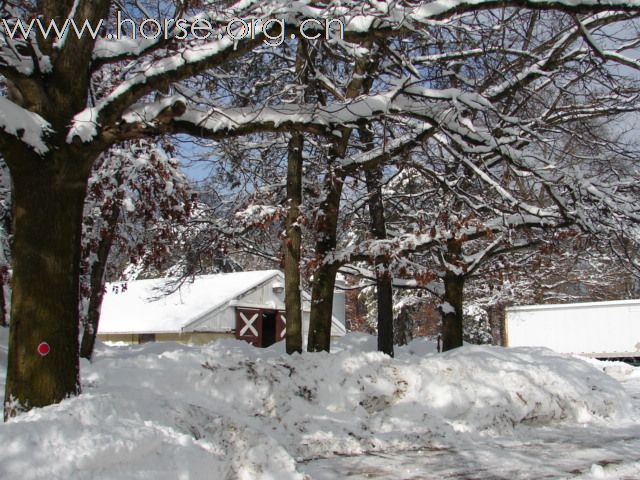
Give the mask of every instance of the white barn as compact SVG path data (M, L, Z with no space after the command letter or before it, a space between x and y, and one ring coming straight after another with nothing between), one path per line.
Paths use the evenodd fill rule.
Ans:
M172 293L166 295L166 290L171 287L172 279L158 279L117 282L107 284L102 306L97 338L106 341L121 341L129 343L142 343L150 341L175 341L200 344L221 338L239 338L260 347L265 347L285 338L286 324L284 297L284 274L277 270L267 270L197 276L192 280L188 280ZM337 337L345 334L344 291L335 290L331 337ZM307 339L309 325L310 299L308 294L303 293L303 342Z

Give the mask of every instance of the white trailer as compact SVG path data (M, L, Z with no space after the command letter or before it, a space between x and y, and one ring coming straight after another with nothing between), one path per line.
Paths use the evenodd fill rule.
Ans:
M593 302L574 304L536 305L527 306L509 307L505 310L504 335L505 346L540 346L547 347L559 352L602 358L640 357L640 300L625 300L621 301Z

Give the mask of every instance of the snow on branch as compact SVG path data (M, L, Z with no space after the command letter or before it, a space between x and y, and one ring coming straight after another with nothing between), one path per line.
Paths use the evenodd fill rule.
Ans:
M506 232L512 229L531 227L553 228L563 224L563 220L557 214L555 219L542 217L534 215L514 213L494 217L480 224L461 228L455 230L447 229L434 230L429 233L406 233L390 239L373 239L360 242L329 254L325 259L325 263L334 263L342 265L355 261L362 261L381 256L392 258L409 253L425 251L437 245L445 244L448 240L457 239L473 240L490 236L496 232Z
M403 137L386 146L387 152L380 148L346 161L345 166L371 161L418 142L420 137L431 133L436 125L441 125L472 137L479 142L486 139L470 129L470 122L457 112L468 108L491 109L491 105L479 95L452 89L439 90L400 86L381 93L361 96L347 102L335 102L324 106L314 105L286 104L260 107L212 107L206 108L189 106L184 113L173 118L171 128L172 132L181 132L210 137L223 133L235 132L239 134L260 131L270 131L287 128L316 133L332 133L339 136L338 127L355 127L359 121L378 118L389 115L398 114L417 117L415 135ZM166 97L152 105L142 105L128 110L123 119L129 123L141 120L152 123L154 113L160 112L162 107L172 102L187 101L183 96Z
M13 135L33 149L37 153L41 155L47 152L49 148L45 142L44 138L48 133L52 132L50 123L45 120L39 115L23 108L4 97L0 97L0 127L8 134Z
M286 6L274 11L280 14L286 13L293 17L297 14L303 18L324 18L328 14L335 18L343 19L345 32L355 34L369 34L373 32L383 33L403 29L415 31L425 24L435 21L452 18L464 13L497 8L516 7L545 10L558 10L577 13L586 12L599 12L616 10L625 11L640 11L640 0L608 0L604 2L600 0L441 0L411 3L392 0L385 0L373 2L363 2L355 0L328 2L325 8L313 7L304 2L286 2Z
M436 0L416 8L415 15L416 20L422 20L448 18L454 14L485 9L510 6L537 9L554 9L572 12L588 12L614 10L633 11L640 10L640 0L609 0L605 1L597 0L560 0L556 1L542 0L509 0L505 1L495 0Z
M140 66L140 71L121 83L109 94L92 107L88 107L75 116L67 136L67 142L70 143L77 137L84 142L90 142L97 134L99 126L103 126L118 121L123 112L140 99L160 86L189 77L212 66L252 48L254 42L250 41L242 42L243 50L229 36L222 39L183 49L176 53L160 59L152 60L145 64ZM87 128L87 119L91 119L94 128Z
M444 285L440 279L436 279L429 282L423 283L414 278L399 278L393 275L392 282L393 287L403 289L423 289L437 296L444 294ZM370 282L371 285L375 285L376 279L376 273L372 270L359 265L350 264L341 267L340 271L341 273L358 277L365 281ZM361 284L358 288L365 286Z
M218 10L217 5L215 9L189 16L183 16L186 7L183 3L177 8L172 17L163 18L162 23L157 19L153 18L150 12L143 12L146 20L153 20L161 25L161 34L150 37L143 35L135 35L133 39L130 35L104 37L98 38L94 46L93 55L94 64L99 65L103 63L117 61L139 57L166 46L171 42L178 42L183 43L183 49L193 48L193 45L189 45L186 40L179 37L185 26L200 22L204 25L218 25L223 23L227 20L236 17L240 18L245 16L234 8ZM136 24L136 20L128 18L123 19L118 16L117 20L123 24L134 21L134 28L141 28ZM179 21L181 28L176 28ZM243 2L248 5L253 2Z

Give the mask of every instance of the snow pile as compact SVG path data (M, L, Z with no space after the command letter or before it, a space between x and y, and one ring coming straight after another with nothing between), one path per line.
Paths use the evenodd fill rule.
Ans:
M640 378L640 369L622 361L612 361L614 360L603 361L587 357L580 357L585 361L591 364L595 367L601 370L608 375L621 382L631 379L636 379Z
M221 341L200 348L169 343L129 347L101 346L94 364L82 364L84 395L47 408L32 411L0 427L0 478L130 478L179 479L184 478L303 479L295 464L311 458L394 449L409 449L432 446L466 432L510 432L520 424L545 425L555 422L602 422L630 414L625 392L618 382L582 360L563 357L548 350L524 348L508 350L497 347L468 347L444 354L424 353L433 347L419 340L400 350L396 360L368 350L375 346L375 338L353 333L335 344L335 353L285 356L281 343L264 351L238 341Z

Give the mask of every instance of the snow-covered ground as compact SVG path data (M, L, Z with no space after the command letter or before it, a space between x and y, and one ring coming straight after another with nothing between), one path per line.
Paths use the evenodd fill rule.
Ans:
M130 347L100 345L94 363L82 363L83 395L47 408L34 410L0 427L0 478L41 479L208 479L459 478L511 479L516 478L640 478L640 372L635 368L565 357L544 349L484 347L467 347L444 354L433 353L433 345L419 339L391 359L375 352L375 338L352 333L337 343L332 354L284 355L281 344L262 350L237 341L223 341L200 347L161 343ZM7 331L1 330L0 362L6 362L3 350Z

